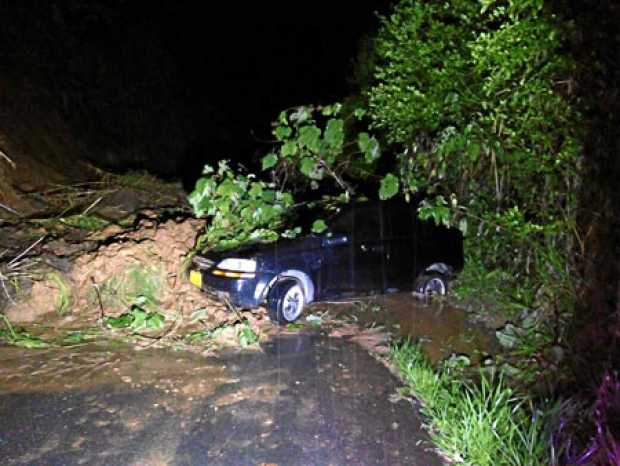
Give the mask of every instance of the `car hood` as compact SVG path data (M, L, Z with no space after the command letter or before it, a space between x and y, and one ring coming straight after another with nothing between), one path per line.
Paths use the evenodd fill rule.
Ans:
M216 263L228 257L254 259L260 260L262 258L275 257L276 255L281 256L292 254L299 254L320 247L322 241L319 236L311 235L309 236L292 239L282 239L272 243L252 243L240 247L218 252L214 251L203 255L208 259Z

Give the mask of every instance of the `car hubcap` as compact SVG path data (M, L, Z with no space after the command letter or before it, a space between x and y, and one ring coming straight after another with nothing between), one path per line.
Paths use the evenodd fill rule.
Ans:
M445 295L446 290L445 289L445 285L441 279L437 278L433 278L428 281L425 287L424 291L426 295Z
M297 319L301 313L303 306L303 296L302 291L299 285L295 285L288 290L283 299L282 310L283 315L287 321L293 321Z

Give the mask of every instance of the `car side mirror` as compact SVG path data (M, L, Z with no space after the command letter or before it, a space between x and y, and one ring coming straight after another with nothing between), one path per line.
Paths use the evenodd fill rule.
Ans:
M331 247L343 245L348 244L349 240L348 236L346 234L336 233L327 233L323 238L322 243L323 247Z

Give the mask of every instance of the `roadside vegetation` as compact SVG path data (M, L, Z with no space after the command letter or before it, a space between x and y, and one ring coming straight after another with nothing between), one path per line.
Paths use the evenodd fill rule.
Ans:
M549 464L550 438L545 417L550 414L533 407L531 400L515 391L502 374L494 370L478 372L474 380L463 375L468 363L458 358L447 359L438 369L433 367L419 348L410 341L391 347L390 356L405 382L410 393L421 401L421 411L430 424L429 430L433 440L450 460L457 464L476 466L509 465L518 466Z

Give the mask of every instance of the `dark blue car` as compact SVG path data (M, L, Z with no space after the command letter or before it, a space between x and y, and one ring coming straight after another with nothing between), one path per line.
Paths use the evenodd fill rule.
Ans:
M404 203L369 202L350 205L330 222L327 233L267 244L257 244L220 253L194 256L190 280L204 291L216 295L231 305L240 308L254 308L266 303L272 321L282 324L293 322L301 315L306 304L317 301L334 300L370 294L391 292L401 290L415 290L423 294L446 294L449 279L463 267L463 245L461 232L418 219L414 206Z

